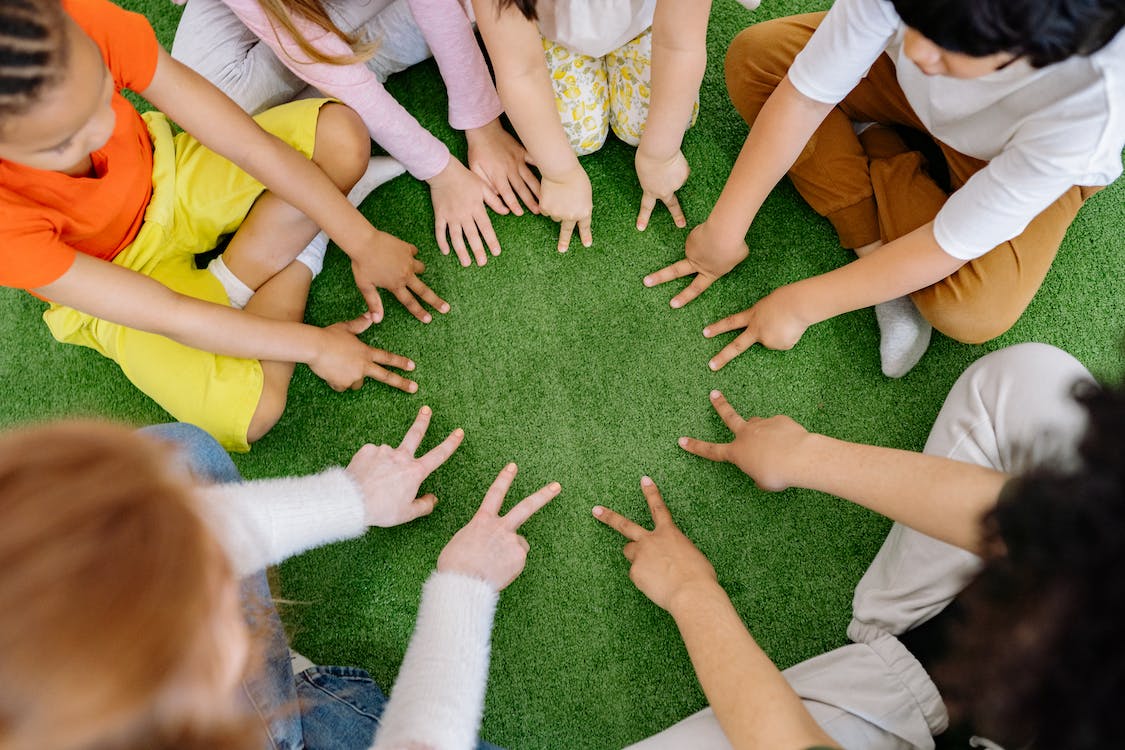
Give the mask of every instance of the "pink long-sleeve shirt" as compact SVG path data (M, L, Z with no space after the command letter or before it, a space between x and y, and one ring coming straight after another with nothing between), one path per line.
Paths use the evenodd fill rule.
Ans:
M315 62L303 53L293 37L280 28L275 29L257 0L223 0L241 21L296 75L309 84L354 109L362 118L373 140L400 161L416 179L429 180L444 169L450 157L448 148L414 119L387 91L372 71L363 64L338 65ZM435 58L449 94L449 122L454 129L463 130L484 126L502 113L502 107L464 7L456 0L408 0L410 10ZM304 38L316 49L329 56L347 56L352 50L339 37L311 22L294 15L294 24Z

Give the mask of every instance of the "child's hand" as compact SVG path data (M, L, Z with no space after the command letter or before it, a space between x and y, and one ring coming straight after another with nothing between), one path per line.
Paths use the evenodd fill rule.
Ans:
M499 214L507 214L509 210L517 216L524 215L520 200L534 213L539 213L538 199L540 191L540 183L530 168L530 156L519 141L509 134L497 119L482 127L465 131L468 144L468 165L502 200L504 205L498 208L490 202L490 206Z
M447 232L461 265L468 267L472 262L465 244L466 238L478 265L483 266L486 262L485 243L493 256L499 255L501 249L485 207L486 203L499 213L507 213L507 209L494 190L480 177L466 168L457 158L450 156L449 162L443 171L429 180L435 217L435 232L439 248L443 254L448 255L450 251Z
M746 329L719 352L707 365L716 372L734 358L756 343L770 349L787 350L792 348L811 324L800 312L801 302L799 293L791 285L779 288L747 310L728 317L704 328L703 335L708 338L723 333L739 329Z
M733 463L753 479L759 488L770 492L781 491L793 485L788 467L801 460L801 447L809 436L807 430L789 417L781 415L768 418L751 417L744 420L727 401L719 390L710 393L711 404L735 437L728 443L711 443L688 437L680 437L679 444L683 449L695 455L715 461Z
M390 527L408 522L432 512L437 501L433 493L417 496L420 486L430 474L446 462L461 443L465 432L457 428L439 444L419 458L415 455L429 425L432 413L428 406L423 406L398 447L366 444L356 452L345 470L360 489L364 499L365 521L368 526Z
M644 285L650 287L696 273L691 283L670 301L670 307L679 308L696 298L716 280L730 271L749 255L748 247L743 239L731 243L716 235L718 234L709 223L705 222L692 229L685 243L685 258L645 277L643 281Z
M652 532L604 506L595 506L592 513L596 518L625 536L629 541L623 548L624 555L631 565L629 576L638 589L657 605L670 611L679 592L694 590L717 581L716 573L709 561L677 527L657 488L650 478L642 477L641 484L654 524Z
M655 158L638 148L635 159L635 166L639 182L643 192L636 226L641 232L646 229L658 199L666 205L677 227L686 228L686 220L681 207L675 194L685 183L690 173L690 168L681 150L677 150L670 158Z
M530 547L526 539L517 533L520 526L562 491L559 483L551 483L521 501L504 516L499 515L506 494L517 472L515 463L505 466L487 492L479 509L469 522L453 536L442 551L437 562L438 572L454 572L482 579L499 591L511 583L523 570Z
M569 248L570 240L577 225L582 245L589 248L592 244L591 222L592 210L592 191L589 179L583 168L577 162L571 170L558 178L544 176L541 184L540 212L561 224L558 245L558 252L566 252Z
M376 230L376 241L359 254L348 253L352 260L352 270L357 286L367 302L371 315L371 322L380 323L384 316L384 309L378 288L388 289L416 318L425 323L431 322L432 317L418 301L417 296L443 314L449 311L449 304L439 297L417 276L425 270L425 265L416 259L418 248L384 232Z
M337 391L360 389L366 378L372 378L408 393L415 393L418 388L418 384L386 369L384 365L408 371L415 370L414 362L403 356L368 346L356 337L370 326L372 322L370 314L365 314L353 320L341 322L322 329L322 344L319 353L308 363L313 372Z

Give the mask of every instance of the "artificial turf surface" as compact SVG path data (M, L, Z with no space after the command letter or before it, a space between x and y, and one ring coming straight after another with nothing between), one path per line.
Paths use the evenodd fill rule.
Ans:
M518 498L555 479L564 492L523 528L532 548L525 573L501 595L482 737L515 748L616 748L654 733L706 704L673 622L629 583L619 537L593 520L588 509L599 502L648 522L637 478L653 475L681 526L710 558L735 605L762 646L782 668L844 643L852 589L882 541L889 522L841 500L807 491L760 492L739 470L686 455L674 443L683 434L716 440L727 434L706 396L719 387L742 413L787 413L811 429L851 440L919 450L949 387L967 365L988 351L1023 341L1047 341L1073 353L1103 380L1122 377L1122 280L1125 276L1124 183L1101 192L1082 209L1039 295L1011 332L983 346L964 346L936 334L928 354L909 376L894 382L880 375L874 315L865 309L816 325L791 352L749 351L716 375L705 362L726 341L705 341L702 326L746 307L781 284L836 268L850 259L828 226L783 182L768 199L748 235L752 257L682 311L666 306L677 284L646 290L641 276L682 257L684 236L661 211L643 235L633 228L640 193L632 167L633 150L612 138L600 152L582 159L595 192L594 248L555 253L556 225L542 217L493 217L504 252L485 267L464 269L436 249L428 188L406 175L381 188L362 207L377 226L419 246L428 269L423 278L452 304L452 312L425 327L386 295L387 320L364 339L416 359L420 393L410 396L372 382L358 392L336 394L304 367L297 369L286 414L271 433L237 462L247 478L302 473L345 461L364 442L397 442L423 403L436 411L426 448L457 425L468 432L461 450L423 486L442 499L431 518L308 553L281 566L281 591L296 647L318 662L363 666L385 687L392 684L411 632L420 589L445 541L470 517L495 473L510 459L522 468L509 497ZM94 415L140 424L168 421L168 416L127 382L114 364L85 349L56 345L38 318L44 304L22 292L2 290L0 308L7 323L0 369L5 388L0 425L74 415ZM716 0L699 122L685 137L684 150L694 172L680 195L691 226L707 217L747 131L728 101L722 79L722 54L735 32L754 21L827 7L825 1L773 0L751 14L731 0ZM391 79L390 91L463 159L465 142L445 124L445 91L431 61ZM307 320L321 325L352 317L364 309L344 256L334 249L312 291ZM165 45L170 45L180 10L166 0L129 0L125 6L148 13Z

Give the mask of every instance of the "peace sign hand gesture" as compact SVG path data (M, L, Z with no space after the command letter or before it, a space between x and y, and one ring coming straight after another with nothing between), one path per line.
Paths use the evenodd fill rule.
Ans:
M439 556L437 566L438 572L454 572L482 579L499 591L507 587L523 570L530 547L526 539L517 533L520 526L562 491L558 482L552 482L521 501L504 516L499 515L505 496L517 473L517 465L511 462L499 474L487 492L479 509L470 521L452 537Z
M398 447L368 444L360 447L345 470L360 489L364 499L365 521L368 526L390 527L408 522L432 512L437 501L433 493L417 496L421 483L452 455L464 438L464 430L456 429L439 444L420 457L414 457L430 423L432 410L424 405Z
M657 605L671 613L678 593L700 588L701 584L715 583L717 579L714 569L708 560L678 528L653 481L647 476L641 478L641 487L647 501L655 526L651 532L627 518L603 506L594 506L593 516L629 539L623 550L624 555L631 564L629 576L638 589Z
M728 443L712 443L682 436L678 442L683 449L695 455L715 461L733 463L753 479L759 488L768 491L780 491L796 484L797 471L802 467L806 448L812 435L797 422L783 415L768 418L752 417L745 419L735 411L719 390L713 390L710 395L711 404L735 437Z

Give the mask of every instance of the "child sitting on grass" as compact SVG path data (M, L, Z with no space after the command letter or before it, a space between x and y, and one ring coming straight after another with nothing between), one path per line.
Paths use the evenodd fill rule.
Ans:
M478 24L496 73L498 91L508 116L541 174L540 212L561 223L558 251L565 252L576 227L584 247L592 245L591 220L593 201L590 180L576 158L600 149L611 126L618 137L637 148L636 171L643 193L636 228L645 229L658 199L668 207L678 227L687 226L676 195L691 171L680 147L685 131L695 120L699 90L706 65L706 34L711 4L708 0L473 0Z
M129 379L178 419L202 426L230 450L245 450L275 424L284 410L294 363L303 362L335 389L358 388L368 376L413 393L417 385L382 366L413 370L409 359L367 346L356 336L384 315L377 287L387 288L423 322L431 320L414 295L445 313L449 307L416 276L424 270L415 248L373 228L343 197L368 165L369 141L359 117L342 105L306 100L273 109L252 120L224 95L162 50L148 21L102 0L0 0L0 285L27 289L52 303L43 316L57 340L87 346L116 361ZM310 282L321 268L325 244L311 243L322 225L351 258L356 281L370 308L362 317L321 329L301 323ZM174 137L167 119L157 112L140 116L119 91L132 88L188 131ZM195 255L215 247L220 237L237 230L226 251L205 270L196 269Z
M248 112L255 113L295 98L308 86L342 101L360 114L373 140L402 163L412 176L429 184L435 217L435 233L440 250L448 255L451 245L463 265L486 263L486 250L497 256L501 248L486 210L490 207L499 214L522 215L521 198L534 213L539 185L527 162L527 151L500 125L501 106L466 11L459 0L190 0L179 23L171 54L217 85ZM432 51L449 92L449 124L465 133L468 144L468 168L389 94L383 85L388 76L428 58ZM368 188L401 172L364 175Z
M1042 283L1068 228L1087 196L1121 175L1125 132L1125 8L1119 0L839 0L829 12L780 19L746 29L732 43L726 61L727 86L734 104L753 129L708 220L689 235L685 259L644 279L647 286L698 273L691 285L672 300L673 308L686 304L748 255L744 235L770 189L786 171L808 204L831 221L845 247L855 249L860 259L842 268L779 288L747 310L705 328L705 336L746 329L709 362L715 370L755 343L778 350L794 347L808 326L851 310L875 305L882 336L881 353L883 373L896 378L908 372L927 349L931 327L965 343L980 343L1001 335L1016 322Z

